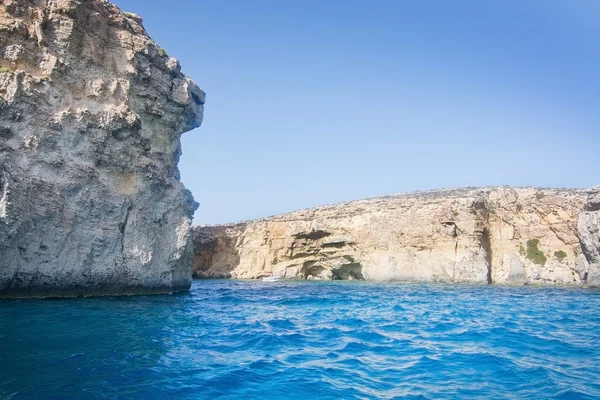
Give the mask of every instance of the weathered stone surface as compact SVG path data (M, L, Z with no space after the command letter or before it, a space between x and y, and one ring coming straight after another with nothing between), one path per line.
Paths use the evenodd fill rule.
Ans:
M241 244L237 241L242 235L245 225L244 223L231 226L217 226L193 231L193 238L195 254L194 261L194 277L199 278L230 278L232 269L238 265L240 260L237 248Z
M600 186L591 189L583 211L579 216L577 225L583 261L581 264L586 266L585 271L587 274L587 281L590 286L600 286Z
M598 190L543 189L498 187L432 191L362 200L305 210L229 226L195 227L196 276L203 277L257 278L272 273L287 278L310 279L362 279L378 281L409 281L520 284L555 284L580 285L600 283L598 227L600 213L596 207Z
M149 37L137 16L123 13L115 6L104 0L3 0L0 4L0 223L0 297L63 296L153 293L188 289L191 282L193 253L189 228L196 203L180 182L177 165L180 154L180 134L201 125L205 94L181 72L179 62L167 55Z

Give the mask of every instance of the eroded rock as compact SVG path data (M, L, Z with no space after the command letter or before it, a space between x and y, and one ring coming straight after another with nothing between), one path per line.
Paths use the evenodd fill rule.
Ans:
M267 274L276 274L286 278L307 279L362 279L378 281L408 281L519 284L600 285L598 222L600 212L596 209L598 190L543 189L498 187L421 192L356 201L304 210L232 226L194 228L196 237L211 233L214 240L226 241L227 263L221 262L222 252L195 240L197 259L203 259L201 277L225 276L229 275L241 278L258 278Z
M190 79L181 73L178 62L165 54L148 35L137 16L126 16L115 6L104 0L59 0L53 1L5 0L0 3L0 211L0 297L61 296L158 293L187 289L191 283L193 252L189 227L196 204L180 183L177 164L181 154L179 135L201 125L205 95Z
M596 187L590 190L583 212L579 215L577 227L581 250L584 268L584 272L587 276L587 281L590 286L600 286L600 192L600 187Z

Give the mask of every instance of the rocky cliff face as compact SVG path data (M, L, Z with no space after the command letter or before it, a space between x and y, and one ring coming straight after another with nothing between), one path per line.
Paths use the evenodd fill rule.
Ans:
M296 279L362 279L380 281L463 282L467 283L600 285L600 242L598 237L600 221L600 187L587 190L514 188L500 188L443 190L377 198L315 208L229 226L195 227L195 275L201 278L225 277L244 278L258 278L270 273Z
M192 214L197 205L179 181L180 134L201 125L205 94L181 72L179 63L153 42L144 29L138 16L121 12L117 7L104 0L1 0L0 6L0 225L0 297L61 296L152 293L187 289L191 283L193 252L189 229Z

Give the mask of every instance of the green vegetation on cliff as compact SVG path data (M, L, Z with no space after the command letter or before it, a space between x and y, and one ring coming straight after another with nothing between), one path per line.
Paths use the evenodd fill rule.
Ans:
M567 256L567 255L564 251L560 250L554 252L554 256L559 260L562 260L566 258Z
M539 240L537 239L531 239L527 241L526 258L527 258L536 264L544 266L547 260L547 259L543 252L538 248Z

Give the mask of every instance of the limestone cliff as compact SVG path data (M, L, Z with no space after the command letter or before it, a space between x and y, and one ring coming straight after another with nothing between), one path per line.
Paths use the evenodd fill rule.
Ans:
M195 228L195 276L202 278L222 277L257 278L270 273L287 278L308 279L362 279L380 281L464 282L468 283L600 285L600 244L598 235L600 222L600 187L587 190L519 188L500 187L431 191L363 200L321 207L228 226L204 227Z
M180 134L200 126L205 95L191 80L181 73L178 61L168 55L149 37L137 15L122 12L106 0L1 0L0 8L0 297L72 296L169 292L187 289L191 283L193 252L189 228L196 203L179 181Z

